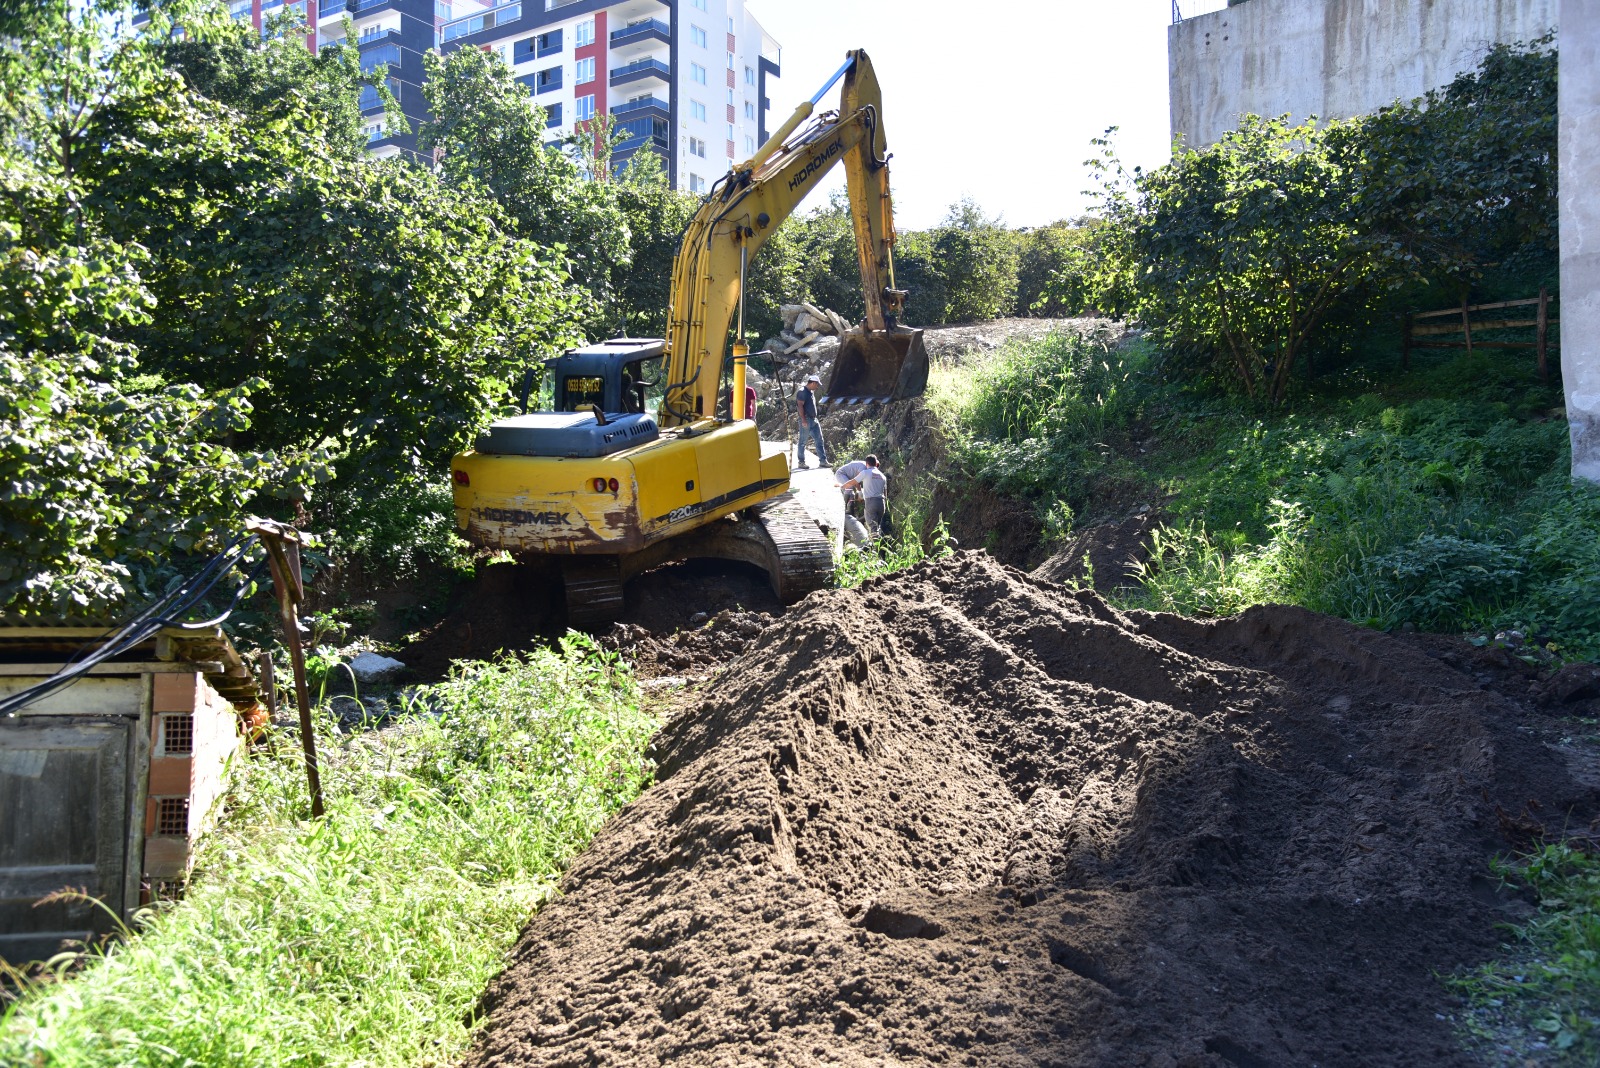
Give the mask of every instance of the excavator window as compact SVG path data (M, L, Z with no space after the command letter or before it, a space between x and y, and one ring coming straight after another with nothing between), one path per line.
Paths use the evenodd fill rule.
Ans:
M605 410L604 379L598 376L570 376L563 379L561 411L577 411L581 405L592 405Z

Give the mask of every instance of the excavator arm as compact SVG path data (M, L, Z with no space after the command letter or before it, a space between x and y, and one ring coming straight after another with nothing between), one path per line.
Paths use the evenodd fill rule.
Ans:
M834 166L843 163L866 305L865 323L845 338L826 396L886 400L920 393L926 381L927 360L919 332L897 327L904 294L894 289L892 248L894 235L880 90L868 56L856 49L825 87L797 110L751 159L734 168L714 186L686 228L673 267L666 347L666 387L659 416L661 426L683 425L713 415L721 384L725 344L737 314L742 341L743 323L741 300L749 266L758 251ZM840 110L826 113L807 123L818 100L842 77ZM856 387L869 386L870 397Z

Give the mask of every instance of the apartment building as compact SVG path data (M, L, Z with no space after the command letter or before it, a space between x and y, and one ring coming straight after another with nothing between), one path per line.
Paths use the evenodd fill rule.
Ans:
M350 19L364 71L387 65L387 83L412 129L406 134L390 128L377 90L365 89L361 103L371 153L380 157L415 151L417 131L429 118L422 92L424 52L474 47L498 53L545 112L548 141L555 144L586 119L610 114L625 135L613 158L621 164L643 149L661 155L674 188L701 193L735 161L748 158L767 137L771 90L781 71L781 49L738 0L395 0L230 0L232 15L265 30L276 16L288 14L309 27L305 43L313 50L343 40Z
M573 132L575 124L599 115L612 115L625 136L614 158L623 162L642 149L662 156L674 188L701 193L736 160L748 159L767 136L771 89L781 70L781 49L739 0L521 0L508 3L455 0L439 29L440 48L480 47L498 52L545 111L551 141Z

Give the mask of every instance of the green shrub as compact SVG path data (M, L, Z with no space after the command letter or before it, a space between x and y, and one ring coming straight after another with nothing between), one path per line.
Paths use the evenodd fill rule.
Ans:
M399 725L378 733L339 736L323 719L325 819L307 822L304 772L297 740L283 733L269 734L265 751L240 766L219 829L205 841L187 899L151 913L137 936L99 952L70 982L36 984L0 1020L0 1063L47 1066L244 1066L296 1064L390 1066L454 1063L467 1047L478 998L532 911L549 895L561 870L610 814L637 794L650 778L644 747L654 728L625 665L574 634L558 650L458 667L449 681L424 693Z

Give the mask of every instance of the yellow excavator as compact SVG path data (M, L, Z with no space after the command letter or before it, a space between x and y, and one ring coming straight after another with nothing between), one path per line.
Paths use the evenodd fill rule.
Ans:
M479 547L561 560L570 624L593 625L619 617L627 579L668 561L707 557L745 561L765 570L775 593L788 604L829 583L833 567L831 543L791 494L786 442L762 442L745 409L744 287L751 259L832 167L843 162L866 302L865 320L845 333L821 405L885 402L921 394L927 384L928 360L920 331L898 325L906 294L893 286L894 235L880 89L867 54L857 49L811 99L803 103L749 160L734 167L712 187L682 235L673 267L666 339L618 338L576 349L545 363L553 378L553 409L498 420L452 463L457 527ZM819 100L842 78L840 109L812 116ZM732 389L723 419L724 372L731 361ZM646 412L647 390L661 397L655 418ZM731 350L727 339L736 314L739 321Z

